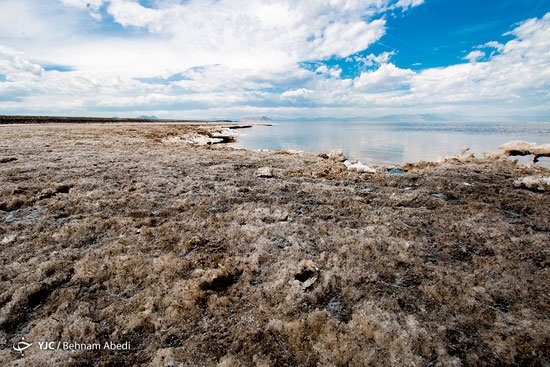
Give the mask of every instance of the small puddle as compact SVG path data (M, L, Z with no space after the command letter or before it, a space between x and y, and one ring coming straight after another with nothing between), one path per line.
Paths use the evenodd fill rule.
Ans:
M395 174L402 174L406 172L406 171L398 169L388 169L386 170L388 173Z

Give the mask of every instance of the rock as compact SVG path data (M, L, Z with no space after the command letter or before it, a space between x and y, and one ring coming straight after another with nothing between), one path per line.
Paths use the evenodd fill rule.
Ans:
M58 194L65 193L69 193L69 191L71 187L70 185L58 185L57 187L53 188L48 188L44 190L39 194L38 199L40 200L50 198Z
M227 355L223 357L222 357L218 363L217 363L216 367L239 367L243 366L237 356Z
M231 130L227 128L223 128L222 130L217 132L213 132L211 135L211 139L215 139L216 140L212 142L212 144L223 143L227 143L234 142L235 140L235 136L240 134L237 134Z
M519 156L534 155L533 163L536 163L540 157L550 157L550 144L545 144L539 145L535 143L531 143L523 141L511 141L498 147L505 155L512 156Z
M470 153L466 155L457 155L444 157L438 160L438 162L445 163L454 163L458 162L467 163L474 161L475 157L474 153Z
M537 156L543 156L550 157L550 144L543 144L536 147L532 150L532 153Z
M273 172L273 168L269 167L262 167L257 170L257 177L259 177L270 178L274 176Z
M174 347L158 349L155 354L153 359L150 365L152 367L173 367L178 366L177 357Z
M181 239L178 244L179 250L186 254L190 252L207 244L208 240L200 236L194 235L196 236L193 236L189 239ZM139 229L135 232L140 233L141 229Z
M298 154L305 153L305 152L301 150L291 149L285 149L281 151L289 154Z
M343 162L347 160L342 149L335 149L334 151L333 149L329 155L329 159L330 159L337 162Z
M273 212L273 216L276 221L283 222L287 221L289 216L288 212L287 212L283 210L277 209Z
M430 196L445 200L446 201L452 200L456 200L457 199L454 195L450 194L440 193L442 192L439 192L435 193L430 193Z
M194 235L196 236L191 237L191 238L188 242L189 245L192 246L201 246L207 243L207 240L200 236Z
M534 190L545 191L550 191L550 176L535 175L533 176L528 176L518 179L513 182L514 186L520 188L525 188Z
M528 155L532 154L532 150L537 148L539 146L535 143L531 143L523 141L510 141L498 147L504 154L513 156L520 155Z
M0 243L5 245L13 242L16 240L16 235L12 235L10 236L4 237Z
M510 209L506 210L504 210L504 213L510 218L519 218L523 217L523 215L514 211Z
M485 160L494 161L505 160L507 157L504 153L500 152L485 152L481 153L483 154Z
M302 283L302 288L308 288L317 280L318 276L318 269L312 261L308 260L303 260L300 264L300 268L299 272L295 274L295 279Z
M217 269L210 269L206 270L199 280L199 288L204 291L214 291L218 292L226 289L235 283L236 279L234 275L230 273L226 267L219 263Z
M186 141L191 144L204 145L210 145L219 143L223 142L224 138L216 138L204 136L200 136L190 139Z

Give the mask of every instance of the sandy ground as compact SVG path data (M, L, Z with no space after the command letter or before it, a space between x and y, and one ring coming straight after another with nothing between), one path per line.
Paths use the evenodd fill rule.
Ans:
M215 128L184 125L63 125L0 125L0 365L15 366L365 366L550 365L550 191L513 185L517 180L534 175L550 176L549 169L518 165L502 160L450 159L443 163L401 165L408 172L394 175L379 168L375 174L351 172L342 164L318 155L236 150L221 145L197 146L184 142L190 137L210 134ZM33 344L21 353L12 350L24 341ZM118 343L121 351L106 347L104 343Z

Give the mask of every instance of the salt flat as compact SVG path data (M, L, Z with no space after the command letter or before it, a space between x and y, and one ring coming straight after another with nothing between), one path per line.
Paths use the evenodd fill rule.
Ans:
M378 166L375 173L358 173L320 154L236 150L220 144L203 146L187 143L198 137L210 137L222 127L166 124L49 124L0 126L0 346L0 365L34 365L269 366L458 365L542 365L550 363L548 341L550 334L550 211L550 191L520 185L525 176L549 177L550 169L517 165L506 159L479 160L460 156L440 163L398 164L405 173L393 174ZM131 349L40 349L38 342L95 344L128 343ZM22 354L12 349L23 338L33 345Z

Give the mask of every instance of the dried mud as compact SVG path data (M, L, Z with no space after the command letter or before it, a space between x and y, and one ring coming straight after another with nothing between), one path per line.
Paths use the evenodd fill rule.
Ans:
M136 366L372 366L550 365L550 307L550 193L514 186L514 181L528 175L550 175L549 169L516 165L506 160L449 159L442 163L402 164L403 174L391 174L380 168L373 174L348 171L345 166L322 155L236 150L221 145L195 146L182 141L192 135L211 135L216 128L186 125L0 125L0 328L1 366ZM40 350L37 341L91 343L130 342L131 350ZM23 338L32 344L23 357L11 347ZM258 176L261 167L270 167L270 175Z

